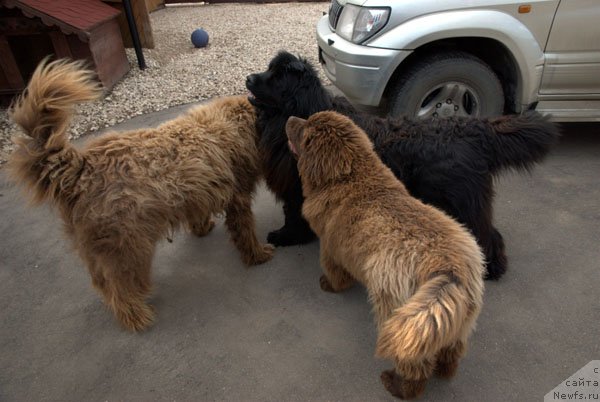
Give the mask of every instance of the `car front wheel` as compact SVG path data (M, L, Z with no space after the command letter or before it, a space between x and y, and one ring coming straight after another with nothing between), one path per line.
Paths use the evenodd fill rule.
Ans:
M391 101L390 114L397 117L402 115L419 119L440 118L455 116L476 117L499 115L503 113L504 103L504 96L502 86L498 78L488 65L473 55L462 52L444 52L424 57L413 64L400 76L391 93Z

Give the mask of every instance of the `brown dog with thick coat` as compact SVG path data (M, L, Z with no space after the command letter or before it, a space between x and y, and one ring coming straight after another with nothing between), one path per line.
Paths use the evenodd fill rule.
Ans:
M454 376L460 358L464 355L468 337L473 329L482 304L484 263L482 253L470 232L443 212L410 196L404 186L378 158L366 134L347 118L334 112L320 112L305 120L293 117L288 120L286 130L292 152L296 154L305 200L302 213L320 239L321 262L324 273L319 282L324 291L338 292L348 288L357 280L365 285L374 308L379 330L376 355L395 360L395 370L384 371L380 377L388 391L401 398L414 398L424 391L427 379L435 372L442 377Z
M259 243L255 233L254 217L251 209L252 197L260 172L254 108L244 96L223 98L195 107L183 115L156 128L108 134L93 140L80 150L69 143L67 133L74 105L79 102L93 100L100 95L101 89L94 81L92 72L84 69L81 63L60 60L50 63L44 62L36 69L25 92L12 107L12 118L23 130L27 137L16 139L17 148L10 158L9 167L15 181L30 190L34 203L48 201L56 206L64 220L66 231L89 270L93 284L123 326L132 331L142 330L153 322L154 311L146 302L151 290L150 270L156 243L183 223L198 237L207 234L214 225L210 215L225 212L225 222L244 262L249 265L259 264L270 260L274 252L271 245Z

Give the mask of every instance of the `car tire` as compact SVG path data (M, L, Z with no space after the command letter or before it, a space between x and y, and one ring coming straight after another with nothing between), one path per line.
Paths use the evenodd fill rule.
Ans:
M428 55L410 66L402 75L396 83L390 95L390 115L395 117L404 116L421 119L450 117L456 116L481 117L499 115L503 113L504 105L504 96L502 86L497 76L489 66L478 58L468 53L454 51Z

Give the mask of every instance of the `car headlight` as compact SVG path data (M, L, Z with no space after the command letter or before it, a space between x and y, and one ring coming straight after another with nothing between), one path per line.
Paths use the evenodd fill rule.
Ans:
M388 20L390 12L390 8L373 8L363 7L347 4L340 15L336 30L337 34L343 38L355 43L361 43L375 34L384 27Z

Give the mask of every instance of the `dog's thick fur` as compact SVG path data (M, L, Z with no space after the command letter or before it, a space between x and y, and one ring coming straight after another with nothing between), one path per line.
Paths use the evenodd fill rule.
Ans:
M543 159L559 136L557 128L539 113L531 112L522 115L479 119L455 118L426 121L414 121L404 118L381 118L357 111L342 97L332 97L322 85L312 66L307 61L281 51L271 62L266 72L249 75L246 84L251 93L250 100L258 109L258 123L263 167L267 185L284 204L285 223L282 228L269 234L268 242L281 246L307 242L314 237L300 213L302 202L301 186L294 160L286 145L285 124L289 116L307 118L318 111L333 110L348 116L369 135L380 158L405 185L410 193L424 202L439 207L469 228L477 239L486 257L488 279L499 279L506 270L507 262L502 236L492 224L493 178L507 169L526 170Z
M383 372L381 378L388 391L401 398L411 398L419 395L424 389L427 380L434 371L445 377L454 376L460 357L464 354L468 337L473 329L482 304L483 290L483 257L475 240L468 230L442 212L411 197L405 187L379 159L365 133L349 119L334 112L320 112L305 120L292 117L287 124L287 131L292 149L298 154L298 166L305 198L302 212L321 241L321 262L324 274L321 278L321 288L326 291L338 292L350 287L355 280L365 284L375 312L379 328L376 355L394 360L396 369Z
M34 203L48 202L55 205L63 218L66 231L89 270L94 285L123 326L134 331L141 330L152 324L154 313L146 301L151 289L150 269L156 243L182 223L198 236L206 235L214 225L210 214L225 212L227 226L244 262L249 265L264 263L272 257L273 246L260 244L257 239L251 207L252 195L260 175L260 161L257 148L256 115L253 107L245 97L222 98L194 108L184 115L155 128L107 134L88 143L81 151L68 142L67 131L74 104L98 98L100 91L91 72L83 69L81 63L60 60L51 63L43 62L34 73L26 91L15 103L11 112L12 118L23 130L27 137L16 139L17 148L10 158L9 167L15 181L29 189Z

